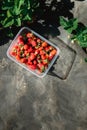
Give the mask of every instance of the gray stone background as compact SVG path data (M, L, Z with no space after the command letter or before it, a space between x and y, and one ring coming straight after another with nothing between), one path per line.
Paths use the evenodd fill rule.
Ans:
M55 27L51 25L50 25L45 27L44 28L45 24L42 24L42 27L37 24L37 28L32 27L32 28L46 37L51 41L59 46L60 50L61 50L59 60L58 58L56 62L53 66L53 70L52 68L49 73L43 78L39 78L33 75L22 68L15 63L10 60L6 55L6 52L8 48L11 43L11 40L5 44L0 43L0 99L0 130L87 130L87 63L85 63L84 58L87 57L87 56L81 48L76 44L72 44L67 37L67 33L66 32L63 28L59 26L56 31ZM74 5L70 12L73 16L78 18L80 22L81 22L86 25L87 25L87 0L83 1L81 0L75 1L77 0L70 0L72 1ZM67 7L68 7L69 0L65 0ZM54 36L50 34L52 34L52 33L57 35ZM37 22L41 24L41 20ZM47 3L51 2L52 0L51 1L47 1ZM49 26L52 28L50 29L49 30ZM60 38L61 40L58 39Z

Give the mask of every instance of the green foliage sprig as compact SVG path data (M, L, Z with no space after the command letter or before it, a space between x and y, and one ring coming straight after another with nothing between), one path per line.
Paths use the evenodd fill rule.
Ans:
M60 24L69 34L73 34L71 36L71 40L75 41L83 48L87 48L87 27L85 26L79 26L79 24L78 19L74 18L69 20L67 20L63 17L61 15L60 20ZM86 60L84 61L87 61L87 57Z
M0 17L0 21L1 27L6 28L14 26L18 27L22 25L24 23L22 22L28 21L32 21L33 16L35 11L39 6L39 4L38 0L1 0L0 6L1 4Z
M67 30L68 33L72 33L73 31L77 29L78 25L78 20L76 18L68 20L67 20L63 17L61 15L60 20L61 27L62 25L64 29Z

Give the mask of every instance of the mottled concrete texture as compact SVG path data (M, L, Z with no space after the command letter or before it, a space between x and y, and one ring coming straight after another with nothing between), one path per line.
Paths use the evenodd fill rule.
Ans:
M0 130L87 130L87 63L84 62L84 58L87 56L81 48L76 44L71 44L67 37L67 33L59 26L56 27L56 23L51 21L47 25L47 21L44 22L40 20L35 25L31 26L34 30L38 32L42 35L47 38L52 42L59 46L60 50L61 50L60 55L51 69L47 75L43 78L38 78L25 70L18 65L12 61L6 56L6 52L11 42L11 40L5 43L2 41L0 48ZM79 1L70 0L72 1L65 0L66 13L65 16L67 17L68 14L78 18L83 24L87 25L87 1L77 0ZM61 2L65 2L62 0L60 0L58 4L60 5ZM64 14L64 9L63 12Z

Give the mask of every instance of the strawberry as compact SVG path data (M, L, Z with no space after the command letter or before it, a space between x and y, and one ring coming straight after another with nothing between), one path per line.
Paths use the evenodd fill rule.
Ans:
M42 45L42 47L47 47L48 46L47 42L43 42Z
M42 42L41 41L38 37L37 42L38 43Z
M28 38L32 37L34 35L31 33L27 33L26 36Z
M39 55L37 55L37 61L40 60L41 60L41 56Z
M34 60L36 57L34 53L31 53L29 57L31 59L29 60Z
M29 56L29 54L28 50L25 50L24 52L25 56Z
M20 47L17 45L15 45L14 48L17 49Z
M15 45L12 49L12 51L17 52L17 48L16 50Z
M28 58L28 65L32 65L33 64L30 58Z
M35 61L34 59L33 64L36 65L37 63L36 59Z
M41 59L44 60L46 59L46 56L45 55L41 55Z
M28 50L29 48L29 47L26 43L24 46L24 50Z
M18 42L19 47L20 46L24 46L24 42L23 41L19 41L21 42Z
M43 72L44 72L45 68L44 64L42 63L38 63L37 65L40 71Z
M20 55L20 51L17 51L17 54L20 58L21 53Z
M54 48L50 45L48 46L50 47L48 47L50 51Z
M48 59L51 61L53 58L53 56L51 55L49 55Z
M49 55L47 54L45 54L45 55L48 60Z
M11 51L10 54L12 56L16 56L16 52L15 51Z
M17 39L17 41L18 43L23 42L23 36L19 35Z
M34 48L36 45L36 41L32 40L31 39L31 43Z
M23 51L24 50L24 46L22 46L16 50L20 51Z
M38 49L39 51L43 50L43 47L39 47Z
M24 63L28 62L27 61L27 59L25 58L21 58L21 62Z
M49 50L49 47L45 47L45 50L48 54Z
M56 49L53 49L50 53L50 54L48 55L53 56L57 53Z
M44 50L40 50L40 55L44 55L46 52Z
M34 70L38 67L35 65L29 65L30 68Z
M46 59L42 61L44 65L48 65L49 61L50 60Z
M19 55L16 55L16 58L19 62L20 60L21 59Z
M28 42L26 43L31 44L32 38L28 38Z
M33 48L31 47L29 47L28 51L29 53L33 51Z
M39 54L39 50L37 50L39 49L35 50L35 55L38 55Z

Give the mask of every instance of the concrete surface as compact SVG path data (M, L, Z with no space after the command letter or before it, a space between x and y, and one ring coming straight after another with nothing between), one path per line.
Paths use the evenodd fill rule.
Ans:
M57 60L48 74L43 78L42 79L38 78L25 70L15 63L13 62L6 56L6 52L12 40L8 40L5 44L3 40L0 44L0 99L0 130L87 130L87 63L84 62L84 58L87 56L84 52L77 44L73 44L68 40L66 31L63 30L62 27L57 26L55 28L54 23L46 25L47 20L43 23L44 22L39 21L39 22L32 26L30 27L33 29L38 32L42 35L47 38L54 43L58 45L61 51L60 56ZM87 1L80 1L82 0L76 1L72 0L73 4L73 8L69 10L69 8L68 7L68 12L69 12L80 19L84 24L87 24L87 15L86 11L87 5ZM63 0L60 1L63 2ZM67 1L66 2L68 5ZM60 38L61 40L58 39Z

